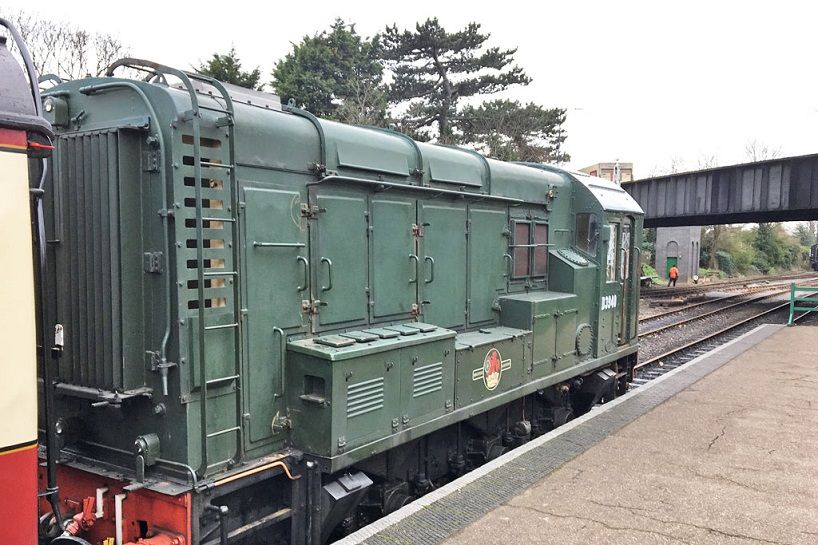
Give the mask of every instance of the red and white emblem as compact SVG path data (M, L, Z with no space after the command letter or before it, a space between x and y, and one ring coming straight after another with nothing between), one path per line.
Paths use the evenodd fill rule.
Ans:
M511 359L503 360L501 354L497 349L492 347L486 354L482 367L475 369L472 374L474 381L482 380L486 389L490 391L496 389L501 380L502 372L511 368Z

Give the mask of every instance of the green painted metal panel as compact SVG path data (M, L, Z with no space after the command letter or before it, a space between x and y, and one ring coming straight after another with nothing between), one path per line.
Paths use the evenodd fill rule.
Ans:
M465 236L466 228L466 211L464 205L421 203L420 217L423 225L422 254L422 269L421 298L423 302L423 320L447 328L462 328L465 324L467 241Z
M556 350L555 371L560 371L568 368L575 364L576 356L577 312L575 297L572 303L573 308L567 308L563 305L561 309L557 311L555 318L556 324Z
M523 329L533 330L533 357L534 377L538 378L550 374L570 360L573 353L578 306L577 296L572 293L548 292L533 292L504 296L499 299L501 310L501 325Z
M287 375L288 406L293 418L293 445L308 452L324 456L332 456L400 431L450 410L446 402L452 400L453 387L452 382L455 332L441 328L424 331L415 324L407 324L407 330L413 327L414 333L365 342L337 343L323 344L319 338L292 341L288 344Z
M456 339L456 362L455 407L458 408L481 401L520 386L529 379L531 357L530 352L531 331L505 327L495 327L459 334Z
M282 358L285 330L300 329L304 324L301 301L309 296L306 220L301 217L300 207L301 197L298 192L254 187L244 187L244 239L246 307L245 329L247 350L244 365L246 397L248 436L250 443L272 438L272 420L283 407Z
M363 170L408 176L409 172L407 157L403 150L397 151L362 146L360 142L354 143L337 143L338 165Z
M320 211L312 227L316 231L315 242L311 248L312 289L313 299L321 301L318 317L318 328L342 324L363 324L367 318L368 289L366 223L367 203L365 194L349 193L345 194L318 194L315 199Z
M506 289L506 267L504 255L507 251L508 239L503 235L507 227L507 211L503 209L490 209L470 207L469 214L469 280L469 322L473 324L486 322L495 319L493 306L498 296Z
M385 318L396 319L409 319L413 304L417 303L417 293L418 275L421 274L412 229L416 222L416 201L407 199L373 197L371 201L372 279L373 319L378 320Z
M421 421L442 415L453 409L455 360L453 339L449 338L433 342L419 344L401 349L400 361L401 367L401 428L411 427Z

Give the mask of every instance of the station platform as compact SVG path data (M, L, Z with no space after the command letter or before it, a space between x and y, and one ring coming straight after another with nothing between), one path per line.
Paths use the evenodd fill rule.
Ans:
M565 545L614 544L662 545L667 544L818 544L818 327L764 325L613 401L493 461L338 542L342 545L433 544L462 545L544 543Z

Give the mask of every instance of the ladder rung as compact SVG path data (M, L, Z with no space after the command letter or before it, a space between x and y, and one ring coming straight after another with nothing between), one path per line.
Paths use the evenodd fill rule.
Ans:
M215 325L211 326L207 326L203 329L208 330L216 330L223 329L234 328L238 326L238 323L230 323L232 324Z
M229 111L222 108L218 108L214 107L206 106L199 104L199 108L202 109L215 112L221 113L232 116L232 112Z
M233 165L203 161L200 160L199 162L201 166L207 167L210 168L221 168L229 170L233 168Z
M209 272L204 272L204 276L214 277L227 276L237 276L238 273L235 271L223 271L225 272L217 271L207 271Z
M209 217L202 217L202 221L211 221L232 222L236 222L235 218L229 218Z
M237 426L229 428L226 429L211 433L206 436L208 439L236 431L240 431L241 428Z
M226 382L229 382L235 380L239 378L239 375L231 375L233 376L222 377L214 379L209 380L205 383L209 386Z

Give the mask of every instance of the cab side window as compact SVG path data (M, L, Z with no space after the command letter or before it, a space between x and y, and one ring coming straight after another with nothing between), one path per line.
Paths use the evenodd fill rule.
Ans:
M576 247L591 256L595 257L597 253L597 247L599 236L597 219L595 214L587 213L577 213L576 218L575 233L576 239L575 243Z
M547 272L548 240L548 224L541 222L520 220L513 222L513 236L510 249L513 262L513 273L512 278L543 277Z
M607 281L612 282L617 280L617 252L619 236L619 224L609 224L609 242L607 248Z

